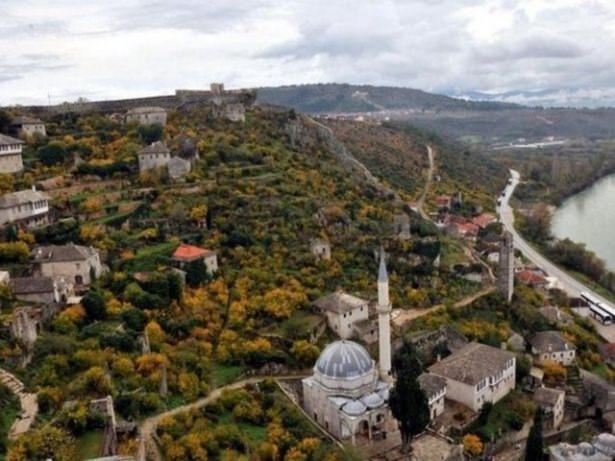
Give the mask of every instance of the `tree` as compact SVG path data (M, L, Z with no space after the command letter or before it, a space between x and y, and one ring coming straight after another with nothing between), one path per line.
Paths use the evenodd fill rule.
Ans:
M161 126L157 124L153 124L151 125L142 125L138 127L138 132L143 141L149 144L158 141L162 138L163 130Z
M74 439L67 433L63 430L50 425L46 425L39 429L32 430L25 436L19 438L11 447L6 457L7 461L42 461L48 459L52 459L58 461L76 461L78 458L75 449Z
M49 166L59 163L63 162L66 158L67 154L65 147L60 143L56 142L52 142L47 145L37 150L37 155L39 159L44 165Z
M482 452L484 447L482 442L480 438L476 435L472 434L466 434L463 439L463 443L464 451L471 456L475 457L479 456Z
M95 291L89 291L83 298L81 302L85 310L88 320L92 321L104 319L106 316L106 305L105 301L103 297L99 292Z
M542 433L542 409L537 408L534 415L534 422L529 434L526 447L526 452L525 461L542 461L544 458L544 447Z
M422 368L420 361L412 344L405 340L402 347L395 356L393 363L393 372L396 379L395 385L391 391L389 403L394 417L399 421L402 438L402 451L407 454L412 437L422 432L430 421L430 413L427 398L418 381Z
M9 126L12 120L11 116L5 111L1 111L0 109L0 133L5 133L5 135L8 131Z

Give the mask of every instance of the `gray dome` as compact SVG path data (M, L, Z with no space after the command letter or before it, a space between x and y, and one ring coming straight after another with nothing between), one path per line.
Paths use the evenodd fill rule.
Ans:
M384 400L379 394L375 393L371 393L371 394L365 396L361 398L362 403L371 409L377 408L383 405L384 405Z
M357 400L349 402L343 406L342 410L350 416L359 416L365 413L366 409L367 409L365 405L361 402Z
M328 377L345 379L358 377L366 374L372 371L374 367L372 359L366 349L362 346L354 342L341 340L334 342L325 348L316 363L315 368L321 374Z

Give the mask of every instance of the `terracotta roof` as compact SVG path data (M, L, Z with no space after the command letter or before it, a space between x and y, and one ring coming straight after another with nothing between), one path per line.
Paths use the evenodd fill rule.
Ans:
M172 256L172 259L176 260L185 261L191 261L213 255L216 253L212 251L195 246L185 244L181 244L175 251Z
M547 283L546 279L541 275L531 270L522 270L515 275L518 280L522 283L529 285L538 285Z
M472 342L463 347L453 354L431 366L429 372L449 379L471 385L475 385L486 378L492 376L505 369L508 362L516 357L513 353L479 343Z
M481 228L485 228L486 227L490 224L494 222L496 222L496 218L492 214L486 213L484 213L472 219L473 223Z
M439 205L447 205L452 200L451 196L445 195L441 195L436 198L436 203Z

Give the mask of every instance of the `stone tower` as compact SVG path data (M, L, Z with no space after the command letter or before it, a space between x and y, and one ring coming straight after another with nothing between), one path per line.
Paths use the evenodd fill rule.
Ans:
M391 344L390 329L391 305L389 297L389 284L386 266L384 250L380 250L380 262L378 280L378 303L377 310L378 314L379 344L379 367L380 375L383 380L390 380L391 366Z
M499 261L498 288L509 304L511 302L514 288L514 253L513 236L509 231L504 231L500 244Z

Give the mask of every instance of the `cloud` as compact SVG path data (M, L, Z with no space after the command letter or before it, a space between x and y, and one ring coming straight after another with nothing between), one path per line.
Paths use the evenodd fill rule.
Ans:
M79 0L2 0L0 17L7 18L0 27L0 104L46 100L48 92L61 100L81 93L101 97L124 97L169 92L178 87L202 88L211 80L224 80L229 87L259 86L330 81L405 86L427 90L466 94L474 91L503 94L545 89L580 97L602 97L615 89L615 69L610 65L615 59L615 4L608 0L559 0L555 2L528 0L328 0L232 0L176 0L107 0L103 2L83 2Z

